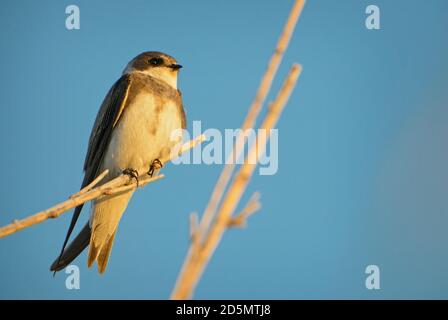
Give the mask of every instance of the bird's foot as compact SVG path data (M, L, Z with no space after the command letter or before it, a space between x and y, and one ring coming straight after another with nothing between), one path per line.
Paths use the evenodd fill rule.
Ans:
M155 170L158 170L162 168L163 166L162 162L158 159L154 159L156 160L153 160L149 168L148 175L151 177L153 177Z
M122 174L127 175L132 179L135 179L137 184L137 187L139 187L139 176L138 171L132 168L127 168L122 171Z

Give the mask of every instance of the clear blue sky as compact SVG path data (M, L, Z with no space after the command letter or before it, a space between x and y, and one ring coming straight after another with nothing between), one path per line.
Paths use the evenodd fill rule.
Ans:
M273 176L255 176L247 192L261 191L263 207L245 229L227 232L196 290L196 298L448 298L448 201L448 142L448 67L447 22L448 2L444 0L416 1L355 0L337 1L309 0L281 67L274 90L293 62L301 62L304 71L279 124L279 172ZM189 129L193 120L201 120L204 128L236 128L241 124L293 1L38 1L3 1L0 16L1 73L0 164L2 171L0 221L2 225L55 204L79 188L90 129L102 99L129 60L142 51L159 50L172 54L183 66L179 84L187 111ZM81 290L66 290L64 272L53 278L48 268L60 249L72 213L0 240L0 298L112 298L167 299L188 248L188 212L202 211L222 167L202 165L169 166L165 169L166 179L137 192L122 219L106 274L100 277L95 269L87 269L85 252L75 262L81 269ZM381 8L381 31L369 31L364 27L366 5L375 4ZM65 30L65 6L76 3L81 9L81 30ZM381 269L381 290L370 291L365 288L365 268L372 263Z

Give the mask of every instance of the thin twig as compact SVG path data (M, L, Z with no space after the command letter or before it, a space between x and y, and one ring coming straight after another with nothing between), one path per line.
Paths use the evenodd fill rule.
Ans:
M21 230L42 222L48 219L60 217L60 215L77 206L84 203L98 198L104 195L113 195L125 191L137 188L137 184L135 179L131 179L126 175L121 175L98 187L92 188L94 186L107 175L107 170L99 175L94 181L80 191L70 196L68 200L62 202L50 208L37 213L21 220L15 220L10 224L0 228L0 238L5 237ZM182 145L179 149L179 155L193 148L198 144L204 141L206 136L202 135ZM154 177L150 177L146 175L139 178L139 187L143 187L152 182L162 179L164 175L158 175ZM171 155L166 159L159 159L164 163L173 159L176 155Z
M101 181L106 177L109 172L110 171L106 169L99 175L93 181L76 193L70 196L70 198L74 198L90 190L94 187Z
M259 158L265 151L267 140L272 129L275 125L296 83L301 71L301 66L296 64L292 67L276 98L270 107L260 128L269 134L257 136L255 143L251 146L248 154L243 164L230 185L222 204L210 228L204 236L204 240L198 245L191 245L185 261L181 270L171 297L173 299L190 299L195 288L207 264L220 241L223 234L228 227L233 214L245 190L256 167ZM257 163L252 163L247 159L257 159Z

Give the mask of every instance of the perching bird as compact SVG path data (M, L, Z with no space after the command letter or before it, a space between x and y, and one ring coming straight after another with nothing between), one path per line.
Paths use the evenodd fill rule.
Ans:
M186 120L180 92L177 88L177 80L178 72L181 67L172 56L159 52L144 52L130 61L119 80L111 88L105 98L97 115L90 137L84 165L85 176L81 188L87 185L99 174L108 168L109 173L104 183L124 173L128 174L136 178L146 172L151 175L161 167L160 159L170 154L170 150L178 141L172 139L171 135L174 130L184 129ZM134 192L128 191L118 195L102 197L93 201L90 219L82 230L66 249L67 243L82 209L83 205L76 207L60 255L52 264L50 270L55 272L67 267L89 244L88 261L88 268L97 260L99 274L103 273L106 268L119 222Z

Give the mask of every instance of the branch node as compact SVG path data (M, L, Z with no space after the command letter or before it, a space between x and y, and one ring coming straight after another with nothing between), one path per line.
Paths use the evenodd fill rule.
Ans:
M237 228L242 228L246 227L247 223L247 219L253 214L257 212L261 207L261 204L259 200L260 198L260 194L259 192L255 192L251 197L246 205L242 211L234 217L229 218L228 223L228 228L239 227Z
M73 194L69 197L69 199L73 199L83 194L84 194L94 188L100 181L104 179L104 178L109 172L108 168L99 175L90 183L79 191Z

